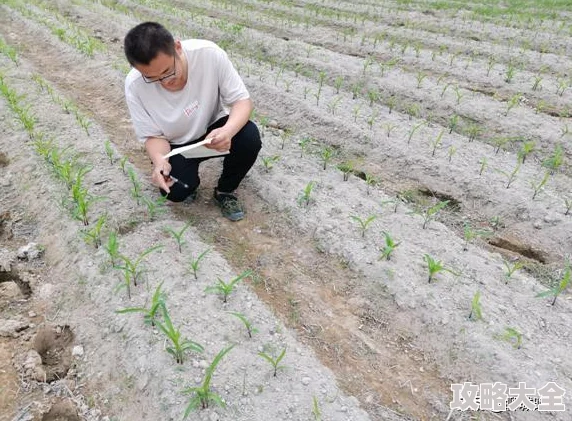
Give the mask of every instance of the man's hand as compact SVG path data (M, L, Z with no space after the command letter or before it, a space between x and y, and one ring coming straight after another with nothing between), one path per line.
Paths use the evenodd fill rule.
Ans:
M212 130L205 138L212 138L210 144L205 144L204 146L210 149L214 149L221 152L229 151L231 146L231 141L233 136L228 130L223 127Z
M170 192L170 187L174 184L174 180L169 177L171 171L171 167L170 163L166 160L162 160L162 162L159 162L154 165L151 178L153 185L157 186L163 190L168 193Z

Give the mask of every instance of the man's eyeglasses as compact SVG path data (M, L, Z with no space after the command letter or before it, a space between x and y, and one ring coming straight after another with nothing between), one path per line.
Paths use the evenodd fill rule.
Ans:
M167 74L163 76L154 78L149 78L143 75L142 74L143 80L147 83L152 83L161 82L169 79L175 76L176 74L176 56L174 56L173 70Z

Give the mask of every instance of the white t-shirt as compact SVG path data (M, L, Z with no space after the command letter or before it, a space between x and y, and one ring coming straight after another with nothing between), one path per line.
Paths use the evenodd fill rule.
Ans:
M150 137L166 138L173 145L181 145L196 139L205 134L208 127L220 118L228 114L228 106L237 101L250 97L244 84L225 52L211 41L195 39L182 41L183 50L186 55L188 66L188 77L186 85L182 90L173 92L164 89L160 83L146 83L138 70L133 68L126 77L125 86L125 96L137 138L142 144Z

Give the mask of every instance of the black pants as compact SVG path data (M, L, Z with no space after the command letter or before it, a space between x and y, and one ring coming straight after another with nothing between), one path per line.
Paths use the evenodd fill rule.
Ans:
M231 193L237 188L254 163L261 148L261 140L258 128L252 121L248 121L245 125L232 139L230 153L224 156L222 173L218 181L217 191ZM200 182L199 171L199 164L205 160L218 157L194 158L186 158L179 154L170 157L169 161L172 167L171 174L188 185L189 189L184 187L180 183L176 183L171 186L167 199L174 202L182 201L198 188ZM210 126L204 135L188 144L195 143L204 139L211 130L221 127L227 122L228 115L220 119ZM161 195L167 195L165 191L161 189ZM179 147L184 145L175 145Z

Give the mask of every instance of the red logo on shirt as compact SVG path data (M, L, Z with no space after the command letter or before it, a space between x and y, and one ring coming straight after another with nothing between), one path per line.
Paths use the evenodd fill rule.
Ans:
M197 110L199 105L198 102L199 101L195 101L188 107L184 108L184 110L183 111L186 116L189 117Z

